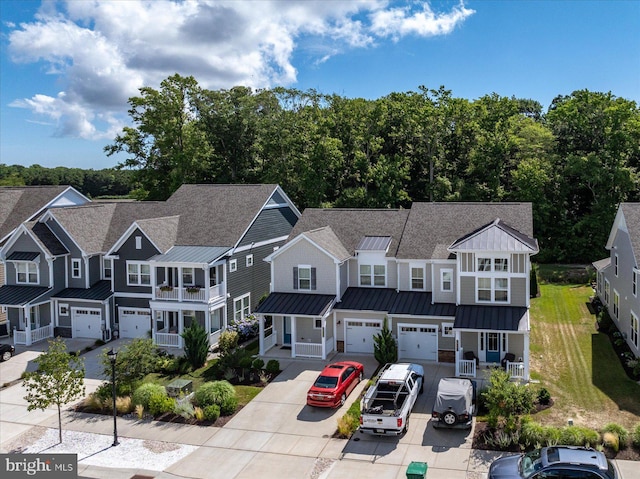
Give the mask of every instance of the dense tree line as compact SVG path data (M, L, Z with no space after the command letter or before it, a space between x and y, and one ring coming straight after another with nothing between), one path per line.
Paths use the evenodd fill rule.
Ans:
M77 168L69 168L63 167L47 168L36 164L28 167L20 165L10 165L0 164L0 186L24 186L47 185L68 185L72 186L85 195L91 198L128 195L133 188L132 183L133 172L123 169L116 169L88 170Z
M590 261L601 257L619 201L640 201L638 169L640 161L640 112L635 102L602 93L583 90L555 98L545 114L537 101L488 95L472 101L455 97L445 88L396 93L375 100L353 99L310 91L280 88L256 90L244 87L213 91L201 88L194 78L175 75L164 80L158 90L147 87L129 101L132 123L105 150L109 155L124 151L129 157L120 167L131 169L140 187L138 194L140 198L165 199L183 182L242 183L279 182L299 207L406 207L413 201L529 201L533 202L535 233L541 244L540 261L567 262Z

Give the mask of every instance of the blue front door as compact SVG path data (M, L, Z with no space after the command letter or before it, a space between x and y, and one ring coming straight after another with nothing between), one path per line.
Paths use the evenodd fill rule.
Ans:
M291 318L287 316L283 316L283 344L286 345L291 345Z
M490 363L500 363L500 338L501 334L494 332L488 332L487 335L487 344L486 361Z

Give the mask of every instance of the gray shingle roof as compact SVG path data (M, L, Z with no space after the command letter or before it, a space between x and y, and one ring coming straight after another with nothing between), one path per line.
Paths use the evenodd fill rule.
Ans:
M533 229L532 208L530 203L413 203L409 215L397 256L400 259L444 259L450 256L447 248L456 240L499 218L510 227L529 237L533 237Z
M351 256L342 244L329 225L325 227L303 233L305 236L328 252L341 262L350 258Z
M45 224L36 221L25 223L26 228L30 228L40 246L52 256L63 255L69 253L68 249L61 242Z
M0 239L4 238L22 223L30 218L68 188L68 186L25 186L21 187L0 187Z
M309 208L304 211L302 216L296 224L289 237L289 241L301 233L329 226L351 257L364 236L390 236L392 240L387 255L393 257L396 253L409 211L401 209L315 209Z
M640 262L640 203L622 203L620 206L622 210L633 250L636 262Z
M182 245L211 246L234 246L241 238L259 212L276 190L277 185L271 184L264 184L246 185L188 184L180 187L167 201L166 214L180 215L178 234L176 244Z
M537 240L527 236L510 227L501 220L496 218L493 222L483 226L477 230L455 241L449 249L458 251L467 250L505 251L514 252L538 252L538 247Z
M158 247L161 252L165 253L176 244L176 240L178 232L179 215L165 217L142 219L136 221L136 222L140 228L151 241Z
M592 264L597 271L603 270L611 265L611 259L612 258L608 257L594 262Z

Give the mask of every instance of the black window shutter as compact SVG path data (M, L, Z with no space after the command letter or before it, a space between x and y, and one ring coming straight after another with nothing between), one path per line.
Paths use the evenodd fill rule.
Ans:
M311 290L315 290L316 288L316 268L311 267Z
M298 267L294 267L293 270L293 289L296 290L298 289Z

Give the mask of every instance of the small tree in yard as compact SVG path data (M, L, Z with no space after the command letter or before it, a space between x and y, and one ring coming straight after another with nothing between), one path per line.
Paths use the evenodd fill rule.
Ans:
M62 429L61 406L83 396L85 392L84 383L85 372L83 359L67 352L66 343L60 338L49 341L49 349L34 360L38 367L36 371L26 374L23 385L27 389L27 394L24 399L29 403L28 411L39 409L43 410L52 405L56 405L58 410L59 434L59 440L62 444Z
M158 365L159 356L158 349L153 343L152 339L148 339L136 338L126 345L119 349L115 366L116 378L116 383L118 390L118 395L128 395L132 394L136 387L138 382L148 374L155 371ZM103 367L103 376L107 378L111 378L112 370L111 363L107 355L107 348L103 348L102 354L100 360ZM105 391L110 394L111 390L109 386Z
M517 427L519 417L524 414L528 414L532 411L534 404L534 395L532 390L527 386L510 381L509 373L501 369L494 369L491 373L489 380L489 388L481 394L489 411L488 418L488 423L490 427L495 428L501 425L499 419L503 419L503 424L506 429L511 429L510 432Z
M208 335L205 329L197 323L193 323L190 327L185 329L181 335L184 340L184 349L186 357L193 369L197 369L201 367L205 364L207 358L209 347Z
M398 357L398 352L396 340L392 335L387 323L387 318L385 317L382 330L374 336L374 356L380 365L383 365L387 363L393 363L397 361Z

